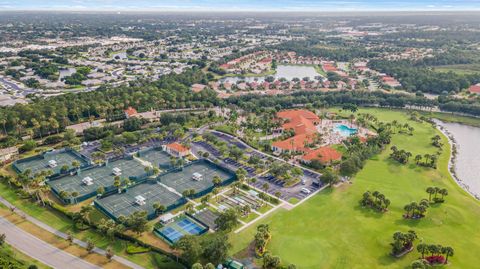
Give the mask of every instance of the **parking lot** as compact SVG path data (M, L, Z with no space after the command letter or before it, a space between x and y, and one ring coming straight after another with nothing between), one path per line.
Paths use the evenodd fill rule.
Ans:
M192 143L192 150L195 154L201 151L210 153L209 159L219 160L219 164L235 171L239 168L244 168L248 173L248 177L256 179L256 182L250 184L259 189L264 190L263 186L268 183L268 188L267 192L272 195L280 192L280 198L287 201L293 198L301 200L309 196L310 194L302 192L302 189L308 189L312 193L321 188L323 184L320 180L320 174L305 168L302 168L303 174L301 177L301 183L288 187L284 187L282 181L267 173L263 174L257 174L254 168L244 164L242 164L230 158L224 158L214 146L204 141L201 141ZM245 155L250 156L255 156L261 159L261 160L272 159L283 162L283 161L251 148L243 142L229 135L214 131L210 132L223 141L236 146L243 150Z

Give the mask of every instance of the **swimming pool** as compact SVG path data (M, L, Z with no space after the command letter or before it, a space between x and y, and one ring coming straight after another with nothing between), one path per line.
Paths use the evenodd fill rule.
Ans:
M340 124L335 126L334 131L336 133L341 133L339 134L345 137L348 137L357 133L357 129L355 128L351 128L346 125L342 124Z

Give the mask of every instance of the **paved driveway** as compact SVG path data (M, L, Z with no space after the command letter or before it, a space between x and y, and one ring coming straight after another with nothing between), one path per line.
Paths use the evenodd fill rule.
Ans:
M29 256L51 267L56 268L81 269L95 269L102 268L83 260L51 245L45 242L17 227L6 219L0 217L0 231L5 234L7 243Z

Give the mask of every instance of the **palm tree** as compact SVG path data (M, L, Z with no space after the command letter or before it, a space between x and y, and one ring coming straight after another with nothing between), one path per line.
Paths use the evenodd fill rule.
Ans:
M76 202L76 198L78 197L79 193L75 191L71 193L71 195L74 201L75 204Z
M417 165L419 164L422 159L422 156L419 154L415 156L415 161Z
M85 222L90 223L90 219L89 216L92 211L93 211L93 207L89 205L85 206L82 206L80 212L80 214L82 218Z
M165 206L157 202L156 202L152 205L153 207L156 215L162 214L161 213L165 210Z
M426 245L427 244L421 243L417 245L417 251L422 254L422 260L424 257L425 253L429 252L428 251L428 246Z
M426 191L429 195L429 201L431 201L431 197L433 193L434 194L436 192L434 187L428 187L426 190Z
M391 203L392 202L388 199L385 199L383 200L384 208L385 209L389 208L388 207Z
M435 192L434 195L434 199L438 198L437 197L437 194L440 190L440 188L436 187L434 187Z
M442 195L442 199L445 198L443 197L448 195L448 190L446 189L442 189L438 192Z
M218 197L219 189L217 188L213 188L212 191L212 195L214 195L217 202L218 202Z
M404 210L407 212L406 217L409 218L410 216L410 211L414 210L413 209L412 205L411 204L407 204L406 206L405 204Z
M270 187L268 183L264 183L262 187L266 193L267 192L268 192L269 187Z
M454 249L452 247L446 246L448 247L443 247L441 250L442 254L445 254L445 264L449 263L448 262L448 258L454 255Z
M213 178L212 182L214 185L214 186L218 187L221 183L221 178L217 175L216 174Z
M115 177L113 185L117 188L119 194L121 192L120 188L121 184L120 178L118 177L119 176Z

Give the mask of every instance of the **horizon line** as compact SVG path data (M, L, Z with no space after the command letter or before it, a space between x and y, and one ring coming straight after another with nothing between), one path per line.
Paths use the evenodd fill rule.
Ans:
M198 13L235 13L240 12L263 13L267 12L284 13L335 13L342 12L355 13L378 12L386 13L405 12L437 12L448 13L469 12L473 13L480 12L480 7L478 7L467 9L456 9L448 8L436 9L432 8L420 9L388 9L384 8L372 9L342 8L336 9L295 10L275 9L234 9L236 10L228 9L200 9L177 8L175 9L149 8L140 8L136 9L128 8L102 8L98 9L92 8L58 8L54 9L48 8L9 8L1 7L5 9L0 10L0 13L13 12L93 12L118 12L133 13L137 12L150 13L177 13L181 12Z

